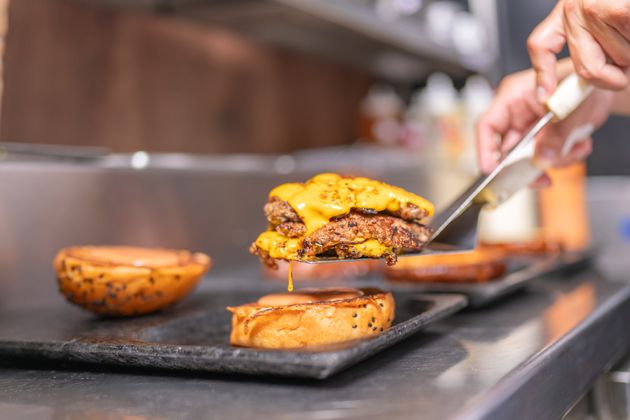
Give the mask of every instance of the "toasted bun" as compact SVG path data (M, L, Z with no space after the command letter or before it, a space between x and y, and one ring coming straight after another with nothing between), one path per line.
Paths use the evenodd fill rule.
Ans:
M502 276L506 270L506 265L504 261L502 252L490 249L481 248L470 252L458 253L436 254L404 258L400 260L397 266L386 268L385 273L387 280L406 282L485 282Z
M196 286L202 275L210 268L211 260L207 255L200 253L193 254L184 250L175 250L112 246L108 247L87 246L61 249L52 263L58 275L59 290L69 301L97 314L113 316L125 316L145 314L167 307L188 294Z
M376 289L305 289L297 292L267 295L255 302L227 309L233 313L230 343L239 346L275 349L300 348L330 344L373 336L390 327L394 318L395 304L392 294Z
M561 252L562 248L559 243L542 239L526 242L504 243L481 243L479 247L495 251L500 252L507 256L529 256L551 254L556 254Z

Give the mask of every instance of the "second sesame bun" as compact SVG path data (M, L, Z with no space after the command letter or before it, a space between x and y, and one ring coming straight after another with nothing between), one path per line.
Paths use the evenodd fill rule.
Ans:
M396 266L385 268L385 275L388 280L400 282L448 282L477 283L486 282L502 276L507 268L501 251L480 248L469 252L438 254L401 258Z
M232 345L248 347L275 349L304 348L324 345L370 337L380 333L390 327L393 321L395 312L395 304L392 294L375 289L342 289L305 289L290 293L281 293L264 296L256 302L228 308L233 314L230 341Z
M167 307L190 293L210 266L211 260L207 255L200 253L193 253L183 250L175 250L117 246L82 246L62 249L57 255L53 264L58 276L59 289L68 301L96 314L112 316L126 316L146 314Z

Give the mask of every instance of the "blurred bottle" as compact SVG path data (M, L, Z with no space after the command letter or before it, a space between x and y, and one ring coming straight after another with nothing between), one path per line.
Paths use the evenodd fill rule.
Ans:
M385 21L394 21L401 17L407 16L411 16L417 13L421 10L423 4L423 0L376 0L374 4L374 9L377 16Z
M451 79L445 73L435 73L429 76L426 86L420 93L418 102L421 106L422 112L418 112L426 130L426 144L425 153L430 156L431 168L431 198L438 207L443 207L470 183L470 175L461 170L460 159L464 152L465 144L463 134L464 111L459 94L455 88Z
M586 201L586 164L582 162L563 168L555 168L547 171L552 181L552 186L539 192L542 233L547 242L560 244L566 251L579 251L587 248L590 243L590 231Z
M433 40L441 44L448 45L452 45L453 41L453 27L457 16L462 10L461 4L453 1L433 1L426 6L425 11L425 21L430 35Z
M463 114L459 95L449 76L443 73L435 73L429 76L426 86L422 92L421 97L423 107L427 112L430 135L432 143L429 147L437 158L445 160L450 164L455 164L464 152L463 125Z
M402 99L391 86L382 84L375 84L370 88L368 93L361 105L360 120L360 136L361 140L369 143L376 143L389 146L399 144L403 135L402 119L404 107L404 103Z
M405 113L403 122L404 128L404 132L402 140L402 146L407 149L418 152L425 152L431 135L431 127L432 121L430 115L422 99L423 91L416 91L412 96L410 104Z
M473 75L468 78L461 93L464 110L463 133L464 149L464 153L461 159L461 165L466 172L475 174L478 172L477 163L476 132L475 128L478 120L489 106L494 94L493 90L489 82L483 77L479 75Z

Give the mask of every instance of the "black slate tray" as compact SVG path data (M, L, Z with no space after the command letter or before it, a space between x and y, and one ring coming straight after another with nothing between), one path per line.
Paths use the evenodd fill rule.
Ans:
M403 293L395 293L397 308L394 324L390 329L370 339L339 344L334 347L307 351L261 350L231 347L228 340L231 316L224 306L256 300L261 293L208 291L198 293L184 305L156 315L124 320L98 319L71 306L59 299L57 304L29 310L25 308L0 312L0 357L12 357L56 361L85 363L95 365L114 365L166 370L194 371L231 374L272 375L292 377L324 379L385 349L466 306L466 298L462 295Z
M566 253L555 256L527 258L516 258L508 261L507 273L502 278L483 283L412 283L405 283L397 281L392 281L382 286L390 290L405 291L412 291L424 293L460 293L465 295L469 302L469 307L478 308L493 303L506 296L522 289L533 280L557 272L581 269L589 265L594 256L594 251L590 250L585 252L575 253Z

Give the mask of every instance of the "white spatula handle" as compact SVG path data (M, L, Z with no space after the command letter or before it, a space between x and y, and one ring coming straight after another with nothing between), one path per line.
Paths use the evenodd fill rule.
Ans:
M554 115L557 120L563 120L575 110L579 105L585 101L592 92L594 88L579 77L576 73L572 73L561 82L546 103L547 107Z

